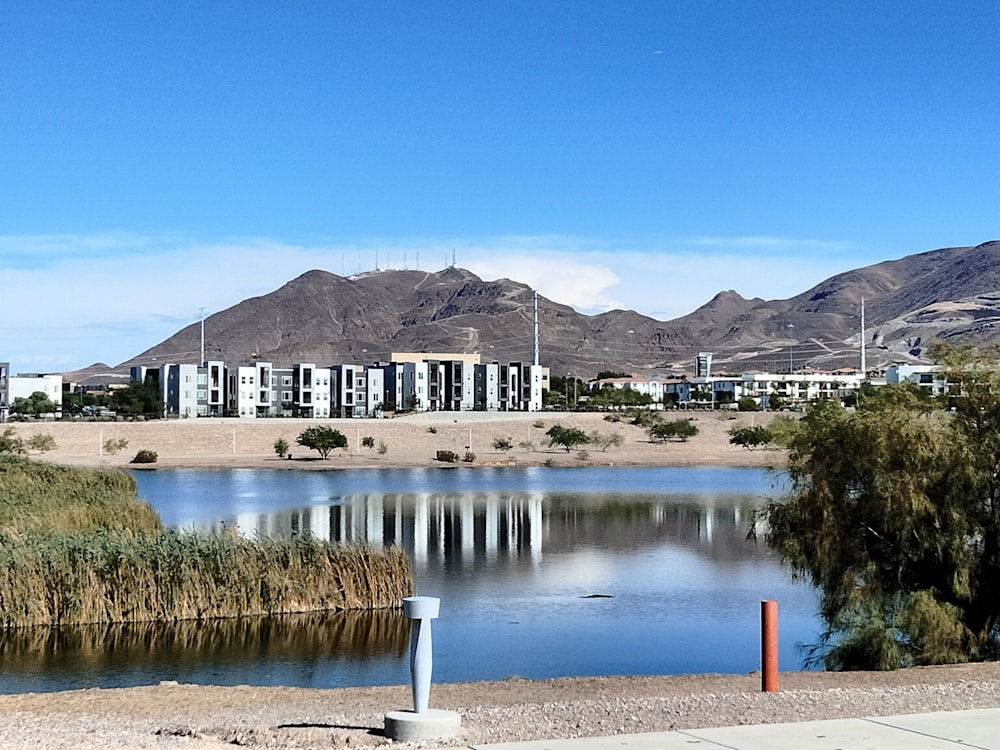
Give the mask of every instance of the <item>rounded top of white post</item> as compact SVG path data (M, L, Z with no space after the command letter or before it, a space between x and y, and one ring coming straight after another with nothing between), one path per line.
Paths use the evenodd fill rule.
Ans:
M436 597L422 596L415 596L402 598L404 614L408 619L436 619L439 615L440 603L440 599Z

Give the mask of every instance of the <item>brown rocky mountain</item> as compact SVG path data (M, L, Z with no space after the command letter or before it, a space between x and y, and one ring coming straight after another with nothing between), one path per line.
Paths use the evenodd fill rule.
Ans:
M622 309L591 316L538 296L540 361L556 373L589 377L602 370L691 372L697 351L714 351L715 371L774 370L808 367L828 369L859 364L860 307L865 298L869 368L897 361L920 361L930 340L994 342L1000 335L1000 240L971 247L949 248L917 254L837 275L801 294L786 300L745 299L733 291L724 291L692 313L666 323ZM438 272L407 270L376 271L347 278L319 270L309 271L269 294L249 299L205 319L206 358L236 364L259 358L284 367L294 362L333 363L385 361L393 351L480 352L486 360L516 361L533 359L533 289L509 279L487 281L454 266ZM198 361L200 345L200 325L195 323L122 365Z

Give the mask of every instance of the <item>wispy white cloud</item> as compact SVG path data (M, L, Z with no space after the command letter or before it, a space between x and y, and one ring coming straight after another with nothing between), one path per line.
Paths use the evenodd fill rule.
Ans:
M590 314L622 307L665 320L691 312L722 290L733 289L745 297L784 298L803 291L836 272L856 267L842 243L755 237L678 239L639 248L617 249L613 243L559 235L331 242L295 243L262 238L199 239L175 235L107 234L0 237L0 267L3 273L5 307L21 313L0 332L0 359L11 361L14 370L65 370L102 360L112 364L124 361L197 320L203 307L207 315L268 292L314 267L346 275L378 266L437 270L450 261L454 249L457 264L488 280L505 277L528 284L548 298Z

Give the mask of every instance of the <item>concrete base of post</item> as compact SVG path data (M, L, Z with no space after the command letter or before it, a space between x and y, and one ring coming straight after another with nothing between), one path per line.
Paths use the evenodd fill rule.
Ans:
M392 711L385 714L384 721L384 735L393 740L403 742L412 742L433 739L446 739L455 736L461 724L461 717L457 712L442 710L430 709L420 713L408 710Z

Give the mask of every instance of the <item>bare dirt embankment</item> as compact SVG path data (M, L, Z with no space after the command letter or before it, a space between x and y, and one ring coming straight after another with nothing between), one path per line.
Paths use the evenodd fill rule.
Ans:
M745 449L729 444L729 428L767 422L771 415L709 412L667 413L666 419L688 418L698 427L698 434L685 442L652 443L643 429L624 422L611 422L599 413L497 414L437 412L387 419L300 420L282 419L253 420L201 419L142 422L57 422L13 424L16 434L25 438L37 433L52 435L57 448L37 458L65 464L125 466L140 448L158 453L157 467L249 467L287 469L386 468L443 465L434 459L438 450L450 450L463 457L471 445L475 465L539 465L547 463L560 466L615 465L624 466L693 465L767 466L784 462L783 451ZM569 452L549 445L545 432L553 426L577 427L589 433L620 436L621 444L603 451L593 445ZM296 438L306 427L319 423L331 426L346 435L349 448L333 452L328 460L320 460L317 453L296 444ZM273 445L280 437L291 447L291 459L279 459ZM113 456L103 449L106 441L126 440L128 445ZM514 448L505 452L492 447L496 438L508 439ZM375 448L363 447L364 437L372 437ZM379 443L386 445L384 454L378 451Z

